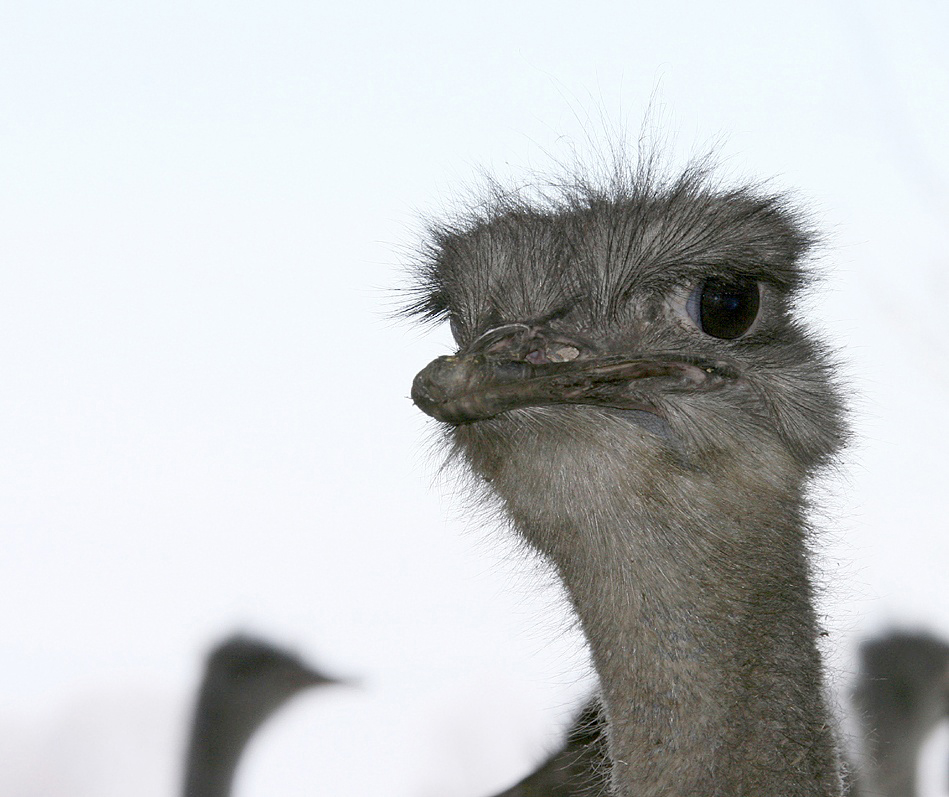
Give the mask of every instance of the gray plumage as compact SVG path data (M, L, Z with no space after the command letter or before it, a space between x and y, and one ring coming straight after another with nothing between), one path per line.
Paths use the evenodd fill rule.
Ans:
M433 228L429 247L417 271L417 292L410 311L431 319L448 318L458 346L457 355L436 359L416 377L411 395L418 406L442 422L446 440L484 499L500 510L523 540L550 561L561 579L588 641L601 686L614 793L622 797L665 795L839 795L844 787L833 722L825 703L808 553L807 487L814 474L833 461L847 435L831 357L795 314L795 300L809 280L802 264L813 239L804 222L782 198L751 189L721 190L696 169L673 181L621 167L603 183L572 178L543 191L495 192L470 216Z
M867 793L884 797L914 797L917 793L916 775L920 750L926 738L939 722L949 717L949 645L927 634L895 632L863 643L860 650L861 663L858 684L854 691L854 702L863 725L867 770L865 774Z
M312 686L339 682L307 666L298 657L265 642L238 635L223 641L209 653L195 708L185 768L184 797L227 797L230 793L235 772L245 746L258 727L301 690Z

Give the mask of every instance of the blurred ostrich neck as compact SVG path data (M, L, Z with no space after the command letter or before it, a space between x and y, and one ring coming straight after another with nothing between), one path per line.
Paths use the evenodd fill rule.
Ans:
M236 722L219 706L205 696L197 715L197 721L193 731L185 776L184 797L229 797L234 778L244 748L257 725L249 722Z
M209 718L195 730L187 763L184 797L229 797L237 767L244 748L251 734L252 729L235 733L223 723L215 725L213 718Z
M504 501L519 532L555 565L584 629L600 680L609 728L614 790L621 797L839 795L841 790L837 752L825 704L802 520L802 476L775 452L762 468L750 463L721 468L714 476L675 464L653 448L638 452L627 461L610 461L609 449L557 452L556 431L544 442L509 450L489 462L475 455L470 458Z
M200 695L186 763L184 797L229 797L239 761L249 739L266 716L258 712L243 711L227 693L207 688Z

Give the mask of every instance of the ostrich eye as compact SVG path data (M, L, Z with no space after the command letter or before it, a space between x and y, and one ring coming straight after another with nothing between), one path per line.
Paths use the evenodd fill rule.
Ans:
M687 306L688 314L704 333L719 339L735 339L747 332L757 317L760 304L760 288L758 282L751 279L739 278L728 280L717 278L708 278L697 285L688 299Z

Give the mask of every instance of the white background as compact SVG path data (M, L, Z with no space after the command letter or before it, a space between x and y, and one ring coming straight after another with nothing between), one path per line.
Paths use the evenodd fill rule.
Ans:
M240 774L237 794L476 797L517 779L551 744L591 684L584 655L550 580L516 553L503 532L467 521L450 480L440 479L430 422L407 399L413 374L449 346L447 330L426 331L392 318L422 215L447 211L481 169L514 178L626 134L634 143L644 125L677 163L716 147L725 179L768 178L809 206L826 237L819 264L829 276L808 310L844 352L859 441L825 492L822 606L835 685L846 696L860 638L893 625L949 631L946 450L949 377L949 6L942 2L524 3L122 2L34 0L0 6L0 793L11 797L175 794L185 722L204 649L239 628L283 643L336 672L362 678L363 688L310 694L292 704L254 739ZM942 753L929 792L946 793Z

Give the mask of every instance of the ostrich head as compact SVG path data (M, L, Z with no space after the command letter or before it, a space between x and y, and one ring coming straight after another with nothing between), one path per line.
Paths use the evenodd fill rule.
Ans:
M293 697L309 687L343 683L307 665L297 656L266 642L238 634L225 639L214 647L208 655L195 709L185 767L183 797L227 797L231 792L232 781L245 746L256 730Z
M454 437L466 452L525 428L538 429L548 424L564 434L593 422L639 426L642 445L677 453L684 464L713 469L719 456L746 460L766 440L806 472L831 459L843 439L840 406L826 353L793 316L794 301L807 279L801 264L813 237L782 198L746 190L716 191L700 172L690 172L668 186L649 176L631 178L599 191L583 184L533 203L511 195L498 197L478 215L434 230L429 259L421 265L418 298L410 310L431 319L447 318L459 349L456 355L437 359L416 377L411 397L422 410L453 427Z

